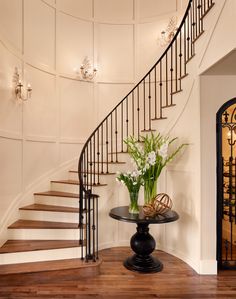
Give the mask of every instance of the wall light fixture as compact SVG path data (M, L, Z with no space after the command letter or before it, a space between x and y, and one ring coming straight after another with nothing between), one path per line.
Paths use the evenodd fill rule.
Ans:
M15 68L15 72L14 76L15 80L15 94L17 99L22 101L26 101L30 99L31 97L32 89L30 84L28 82L27 86L26 91L26 96L25 98L23 89L24 87L19 75L18 70L19 69Z
M168 24L166 28L166 30L161 31L161 34L159 38L158 37L159 44L162 46L160 47L164 47L170 43L176 33L177 29L178 31L177 22L177 18L178 17L175 16L171 17Z
M95 77L97 73L97 69L91 65L90 61L87 56L86 56L83 61L81 66L79 70L77 69L75 69L76 74L82 79L85 80L91 80Z

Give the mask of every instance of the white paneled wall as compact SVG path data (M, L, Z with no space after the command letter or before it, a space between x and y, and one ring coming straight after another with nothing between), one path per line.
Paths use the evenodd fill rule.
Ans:
M183 8L182 1L171 0L165 1L157 0L60 0L0 0L0 137L1 151L0 160L1 164L0 177L0 222L1 228L0 237L18 206L23 204L27 194L32 195L35 190L39 191L40 182L44 179L49 182L51 176L56 173L62 166L78 157L82 145L90 133L109 110L123 98L146 69L152 66L161 50L157 42L157 38L162 29L161 24L168 23L169 18L175 14L182 14ZM32 97L29 101L21 102L17 101L14 94L14 72L17 66L24 85L30 82L33 88ZM86 82L79 79L75 72L80 66L86 55L98 68L98 74L93 82Z
M68 74L73 75L75 68L79 68L85 56L88 56L91 60L91 64L93 61L93 23L91 22L81 20L70 16L63 13L59 13L57 20L58 27L57 34L57 67L59 72Z
M100 24L98 31L98 63L99 67L102 71L99 77L102 81L114 82L118 81L119 82L133 81L134 77L134 56L133 25L114 25Z
M132 0L118 0L120 1L114 0L95 0L94 3L94 17L102 22L130 22L135 19L134 18L134 1Z
M52 70L55 66L55 11L56 10L44 4L44 2L36 0L24 0L24 53L28 61L38 64L43 67L52 68Z

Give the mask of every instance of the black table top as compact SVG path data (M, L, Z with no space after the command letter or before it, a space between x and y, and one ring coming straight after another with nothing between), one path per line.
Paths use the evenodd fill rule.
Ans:
M148 217L143 214L142 206L139 206L139 214L130 214L128 210L129 210L129 206L123 206L119 207L116 207L110 210L109 216L117 220L134 223L147 223L151 224L160 223L166 223L176 221L179 217L179 216L175 211L171 210L162 215L157 215L154 217Z

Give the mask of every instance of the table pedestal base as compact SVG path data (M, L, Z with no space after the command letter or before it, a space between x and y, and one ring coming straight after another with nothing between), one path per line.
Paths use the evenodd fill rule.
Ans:
M127 258L124 262L124 266L128 269L132 271L136 271L145 273L149 273L158 272L162 270L163 269L163 265L159 260L152 256L140 256L136 254L135 254L131 257Z
M145 273L158 272L163 269L163 264L157 259L150 255L155 250L156 243L153 237L149 234L149 230L148 223L137 223L137 231L132 237L130 243L132 250L137 253L125 260L124 265L129 270L141 272Z

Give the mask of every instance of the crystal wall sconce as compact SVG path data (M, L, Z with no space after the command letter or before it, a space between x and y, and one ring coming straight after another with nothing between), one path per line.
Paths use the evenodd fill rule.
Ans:
M81 66L79 70L77 69L75 69L76 74L82 79L85 80L92 80L96 76L97 70L96 68L93 68L90 62L90 61L87 56L86 56L83 61Z
M171 17L167 26L166 30L164 30L161 32L161 36L158 39L158 41L161 47L164 47L168 45L171 41L175 35L178 29L177 24L177 17L175 16L173 17Z
M19 75L18 70L19 69L15 68L15 76L14 74L15 82L15 93L17 100L26 101L30 99L31 97L32 89L30 84L27 84L26 92L26 96L24 96L24 92L23 89L24 87Z

